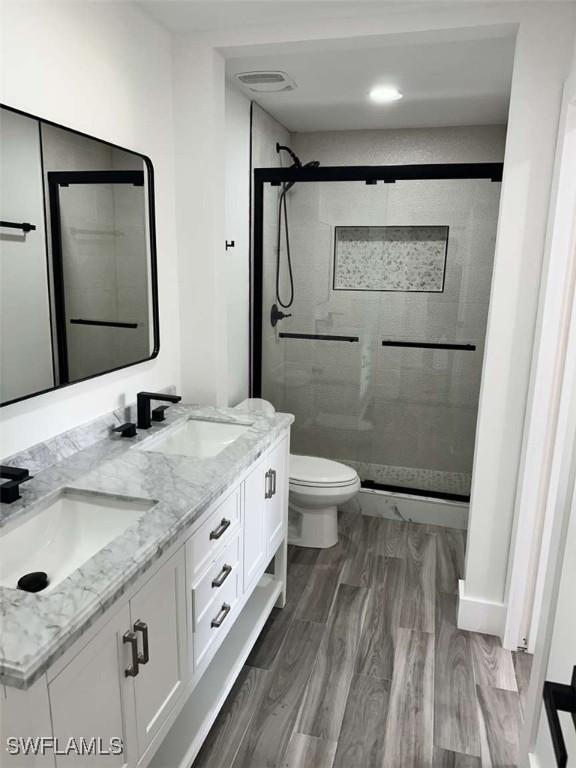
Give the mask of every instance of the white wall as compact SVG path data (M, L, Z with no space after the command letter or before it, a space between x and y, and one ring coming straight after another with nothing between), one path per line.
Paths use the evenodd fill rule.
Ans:
M179 327L174 205L174 161L171 80L172 76L170 36L144 14L127 4L92 3L10 2L3 5L1 102L148 155L154 164L159 284L161 350L156 360L4 408L0 412L0 455L5 456L114 409L125 400L133 401L138 390L153 390L172 384L179 386Z
M547 719L542 704L542 687L545 679L568 684L576 658L576 619L574 611L574 585L576 581L576 519L575 490L576 456L575 452L576 420L576 316L575 288L576 224L576 186L574 182L574 170L576 158L576 45L571 70L565 88L564 110L559 136L556 186L549 233L551 271L543 295L541 338L553 338L553 342L538 349L529 438L527 452L533 465L538 447L542 455L540 467L532 467L541 491L527 512L538 513L531 522L543 551L536 591L537 608L533 622L538 625L531 638L535 652L522 741L521 765L545 768L555 764ZM560 717L567 744L570 766L576 765L576 735L568 714L561 712ZM519 510L516 550L523 541L523 510ZM545 510L544 520L540 521L540 506L543 502Z
M507 595L508 610L504 642L506 647L514 647L525 638L530 652L534 650L543 602L543 583L551 530L552 511L547 501L554 492L551 470L554 438L558 417L558 403L566 352L566 341L576 278L576 262L574 255L576 192L576 62L576 50L571 73L564 90L564 107L559 130L554 184L545 257L547 276L542 282L537 332L535 336L532 376L523 448L523 464L519 479Z
M251 105L249 99L228 83L225 94L226 143L225 234L226 241L234 241L235 245L225 252L225 270L227 289L227 358L228 375L227 390L228 404L235 405L249 396L249 346L250 324L249 302L250 282L250 123Z
M181 35L174 40L174 77L175 127L177 231L180 289L182 392L185 400L203 403L227 404L227 301L225 235L225 82L224 61L221 55L200 36Z
M574 612L574 586L576 582L576 315L576 297L574 289L574 266L576 254L576 191L573 181L574 159L576 155L576 47L571 76L566 85L565 119L560 136L561 160L551 238L552 242L551 260L555 268L551 274L552 282L557 279L558 273L565 272L566 289L557 291L558 302L568 305L559 320L548 306L544 319L543 333L549 333L554 320L559 327L555 358L551 360L559 379L550 390L550 401L541 418L549 411L554 412L549 429L553 435L545 440L547 451L550 455L543 532L541 539L544 553L538 578L537 600L540 604L529 694L525 716L525 726L521 742L521 765L545 768L555 764L547 719L542 703L542 688L545 680L568 684L576 661L576 616ZM569 755L569 766L576 766L576 735L569 715L561 712L560 717Z
M563 84L567 72L574 35L574 15L571 9L569 17L554 15L538 19L536 14L529 16L518 32L512 87L498 232L479 411L464 586L461 593L460 620L466 610L467 622L461 621L463 628L503 632L505 615L504 598L524 423L545 244L547 220ZM480 624L475 624L474 612Z

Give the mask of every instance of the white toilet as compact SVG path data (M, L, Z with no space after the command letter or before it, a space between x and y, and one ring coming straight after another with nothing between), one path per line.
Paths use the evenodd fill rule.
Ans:
M338 540L338 527L337 512L338 506L353 498L360 489L360 480L355 470L341 463L326 459L308 456L290 455L289 506L291 524L289 538L289 543L303 547L326 548L334 546Z
M338 506L353 498L360 489L360 480L355 470L341 463L328 459L291 454L289 474L289 510L290 516L289 543L299 546L317 548L330 548L338 542L338 527L337 512ZM271 415L275 413L274 406L264 399L250 398L236 406L236 409L246 413Z

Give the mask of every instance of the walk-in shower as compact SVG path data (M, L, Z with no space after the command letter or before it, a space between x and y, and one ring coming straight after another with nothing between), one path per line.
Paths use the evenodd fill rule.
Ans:
M254 174L254 250L252 353L252 394L270 400L278 410L295 413L291 452L335 459L357 468L364 488L465 501L469 498L481 373L490 291L502 171L502 163L336 167L295 164L289 168L256 168ZM289 311L271 321L271 310L281 297ZM283 217L289 218L289 238L279 236Z

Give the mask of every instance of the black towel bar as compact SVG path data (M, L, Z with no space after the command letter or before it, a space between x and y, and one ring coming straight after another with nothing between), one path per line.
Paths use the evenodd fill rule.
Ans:
M33 230L36 230L36 226L32 224L25 222L21 223L4 221L0 221L0 227L16 229L22 230L25 233L29 232Z
M85 325L94 326L113 327L135 329L139 326L137 323L122 322L110 321L106 321L83 319L73 318L75 319L70 319L70 323L73 324Z
M456 344L446 343L424 342L398 341L392 340L382 340L382 346L393 347L401 347L416 348L431 349L454 350L476 351L476 345L470 344Z
M335 335L319 334L291 333L286 332L280 332L278 337L282 338L307 339L310 340L335 341L352 342L358 342L360 337L354 336Z

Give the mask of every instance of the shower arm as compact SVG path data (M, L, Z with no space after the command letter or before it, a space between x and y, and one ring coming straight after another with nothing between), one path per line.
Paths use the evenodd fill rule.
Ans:
M300 159L291 149L291 148L285 145L281 145L278 141L276 144L276 152L279 153L282 151L284 151L288 153L292 159L293 165L299 168L302 167L302 163Z

